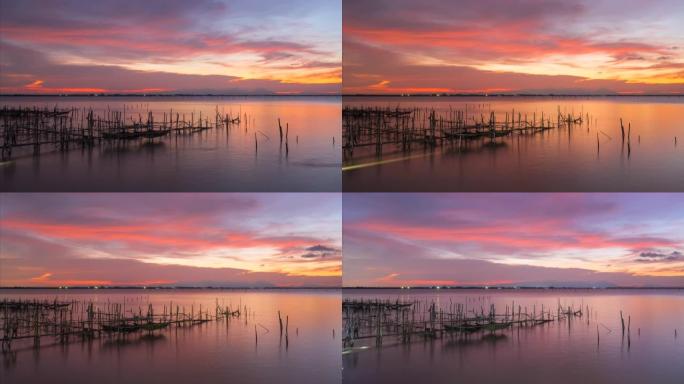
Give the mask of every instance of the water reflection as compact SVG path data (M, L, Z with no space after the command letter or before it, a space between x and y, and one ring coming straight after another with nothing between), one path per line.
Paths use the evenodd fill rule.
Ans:
M242 116L240 122L206 130L175 132L159 137L130 140L102 140L92 146L73 143L65 153L55 144L42 144L36 156L34 146L16 148L10 158L0 164L0 180L4 191L298 191L339 191L341 187L341 150L339 144L341 133L341 102L339 97L105 97L32 98L1 97L1 105L71 108L92 108L95 114L111 115L112 111L126 111L127 121L150 112L156 122L167 121L170 114L197 120L199 115L213 117L216 113ZM278 123L279 117L288 137L281 142Z
M0 290L0 298L38 298L92 302L100 308L111 308L115 304L125 305L128 313L144 312L152 302L155 313L163 313L164 307L179 306L181 312L212 311L217 302L235 308L247 308L249 315L195 325L124 334L105 334L90 341L74 335L66 344L50 338L42 340L39 348L34 348L31 341L22 345L13 341L11 351L2 353L3 367L1 374L3 383L38 382L64 382L76 377L83 381L150 382L162 381L174 383L192 380L200 382L222 382L238 380L245 383L279 382L288 383L310 382L339 383L341 366L339 340L331 336L334 329L338 335L340 330L340 296L337 290L288 290L284 291L192 290L157 291L143 290L117 290L108 292L78 291L32 291ZM279 334L278 310L288 331L287 339ZM255 329L259 337L255 341Z
M681 191L684 187L683 154L675 139L684 135L684 126L678 123L684 111L684 97L596 97L588 98L566 97L400 97L344 97L344 108L385 108L414 111L416 117L398 118L398 123L386 116L387 130L381 138L382 146L369 145L355 137L357 145L350 148L349 126L362 129L369 124L378 124L373 118L358 122L346 117L343 183L346 191L633 191ZM559 117L561 128L544 129L540 127L557 126L556 115L582 117L568 127ZM497 127L496 138L488 134L490 112ZM409 144L401 133L407 130L414 133ZM433 128L436 136L451 138L432 142ZM539 123L542 113L546 119L544 125ZM437 118L426 112L435 109ZM461 126L469 126L468 131L459 131Z
M386 333L380 346L375 346L375 339L359 340L343 353L344 383L413 383L428 377L434 383L465 382L514 382L537 383L553 382L564 383L589 382L622 383L678 383L684 372L680 362L684 356L684 344L673 333L684 325L684 290L550 290L498 291L472 290L452 292L384 290L345 290L344 299L361 299L435 302L438 310L454 310L459 303L475 311L487 313L489 306L494 305L498 313L505 314L506 307L521 306L521 313L551 309L554 317L557 305L583 307L583 316L568 317L564 320L536 325L513 326L498 330L468 333L448 332L438 337L414 337L407 343ZM621 330L620 310L624 314L625 334Z

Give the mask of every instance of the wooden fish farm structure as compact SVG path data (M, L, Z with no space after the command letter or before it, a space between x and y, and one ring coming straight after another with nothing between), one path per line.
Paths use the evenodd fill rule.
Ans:
M50 148L65 151L75 148L87 148L101 144L123 142L137 140L151 140L159 137L187 135L213 129L223 128L228 129L233 126L238 126L244 121L246 125L249 120L248 115L239 113L233 114L220 112L217 105L214 116L191 113L181 113L170 110L162 113L149 111L143 112L137 109L108 110L97 114L93 109L63 108L13 107L5 106L0 109L0 156L3 161L11 159L14 152L23 148L29 148L35 156L41 153L41 149Z
M556 308L532 306L532 308L524 307L513 302L506 306L504 312L497 312L494 304L486 305L485 301L466 303L450 303L448 308L441 307L434 301L418 301L346 299L342 303L343 319L343 347L352 349L356 343L374 342L376 347L381 347L386 340L402 344L406 344L416 340L438 339L450 337L490 337L515 328L519 329L541 326L551 323L565 321L570 325L570 320L585 317L589 321L592 312L589 307L561 306L560 301Z
M162 306L162 311L155 310L151 303L146 306L126 307L125 303L103 303L97 305L91 301L23 300L13 300L3 299L0 303L0 340L3 352L11 351L15 345L39 347L48 340L60 344L67 344L74 341L104 338L123 338L148 335L173 328L187 328L207 323L238 318L246 318L252 315L247 307L239 305L235 307L220 305L217 299L214 309L193 305L189 308L170 302Z
M514 135L528 135L539 134L549 130L567 128L570 132L573 127L588 125L592 120L588 113L563 113L559 105L556 114L535 113L529 114L514 110L496 112L481 106L466 106L462 109L441 110L422 108L344 106L343 111L343 144L345 159L352 156L356 148L374 147L376 155L382 155L384 146L407 152L417 147L430 149L448 145L464 146L471 142L492 142L498 138Z

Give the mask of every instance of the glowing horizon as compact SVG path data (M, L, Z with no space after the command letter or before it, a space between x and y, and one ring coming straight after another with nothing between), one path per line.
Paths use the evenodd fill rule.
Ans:
M603 0L540 1L513 2L497 0L446 2L435 0L421 2L380 0L370 5L360 0L350 0L343 3L344 94L463 93L656 94L684 94L684 28L680 22L684 14L684 3L670 0L659 0L654 2Z
M336 194L172 194L3 194L0 209L1 228L0 235L0 286L86 286L100 285L246 286L339 286L341 277L340 198Z
M625 286L684 286L684 238L678 229L684 225L684 200L675 194L668 195L654 194L635 196L627 194L555 194L360 194L346 194L343 198L344 286L518 285Z
M328 0L312 4L299 0L278 1L259 0L246 3L217 0L124 2L104 1L95 3L79 0L69 0L58 5L38 0L0 3L0 47L3 53L0 58L0 93L40 94L87 93L186 93L271 94L285 93L338 94L341 84L341 7L339 0Z

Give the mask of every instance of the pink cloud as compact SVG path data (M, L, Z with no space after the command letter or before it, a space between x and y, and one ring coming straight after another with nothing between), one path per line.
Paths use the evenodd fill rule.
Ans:
M684 238L674 229L681 225L684 200L675 195L632 196L628 194L428 194L353 194L344 196L344 286L356 286L540 284L658 286L684 286L684 272L681 255L684 248Z
M340 280L341 266L340 233L330 230L340 218L334 196L285 195L274 198L268 195L226 194L133 194L129 195L111 194L82 195L78 194L3 194L2 199L0 242L1 285L10 285L81 285L123 284L130 284L219 285L333 285ZM308 229L311 218L300 215L304 200L309 213L317 218L320 228Z
M613 14L605 15L600 6L578 1L546 2L466 1L452 7L441 1L430 1L417 4L407 1L378 1L371 8L364 2L352 0L344 3L344 43L345 93L510 93L684 93L684 79L678 69L684 59L679 47L683 42L675 36L682 30L668 17L653 18L652 13L630 15L630 22L643 24L652 34L650 39L636 38L630 32L614 25ZM671 2L661 0L652 5L677 15L681 9ZM628 71L625 64L639 62ZM506 69L485 70L493 66ZM558 16L562 14L563 23L558 23ZM654 23L664 30L655 31Z
M330 29L318 31L317 39L310 38L311 29L318 30L317 24L299 21L300 28L310 33L302 33L297 29L282 33L275 33L289 20L297 20L301 15L294 7L278 14L281 24L273 24L265 31L256 25L269 22L273 15L260 13L250 7L235 4L228 7L221 2L202 0L192 3L177 1L149 1L131 8L129 4L111 1L100 1L96 4L78 0L67 1L59 4L34 0L4 2L1 6L0 43L3 50L0 93L144 93L148 91L184 93L272 94L280 92L322 94L339 93L341 78L340 49L325 42L336 34L333 22ZM242 80L241 85L230 84L230 80ZM29 87L37 81L43 82L41 87ZM215 63L224 63L225 70ZM316 6L311 12L319 12ZM302 65L290 66L294 62Z
M481 226L470 226L466 228L446 228L430 226L419 226L407 224L398 224L394 222L373 221L356 223L356 227L375 232L387 234L407 239L429 242L477 243L527 251L528 252L555 251L569 249L583 249L620 248L639 249L676 246L679 242L663 238L640 236L629 238L619 238L603 233L592 233L568 227L566 221L549 219L517 225L511 223L499 224L495 222Z

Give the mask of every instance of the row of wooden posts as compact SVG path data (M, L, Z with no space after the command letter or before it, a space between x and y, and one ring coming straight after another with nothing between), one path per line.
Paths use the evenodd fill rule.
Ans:
M132 334L148 333L172 327L187 327L225 319L245 317L245 322L250 315L247 306L240 307L222 306L217 302L214 311L200 305L197 310L193 304L188 308L171 302L163 306L162 313L156 313L151 303L145 308L138 306L137 311L133 308L127 308L125 303L107 303L98 307L92 302L72 301L68 302L28 300L9 300L5 299L0 302L0 325L2 345L2 350L11 350L13 343L32 339L34 347L39 347L43 338L54 338L60 343L67 343L72 339L92 339L104 336L122 336Z
M375 156L383 156L383 150L409 152L417 145L422 149L433 149L448 144L456 145L460 148L470 141L480 142L487 140L493 143L496 138L516 135L533 135L556 129L566 129L570 136L574 128L585 126L588 134L591 126L596 127L597 153L601 151L601 135L612 141L612 137L598 128L596 119L586 113L564 112L559 105L555 116L541 112L538 116L536 112L529 114L513 110L496 112L481 106L470 107L467 105L462 109L439 110L427 108L412 108L365 106L347 106L343 108L343 145L345 161L352 161L356 149L362 150L361 156L367 155L366 147L375 147ZM623 153L630 158L632 151L631 123L624 124L623 119L619 119ZM636 135L637 143L641 143L641 135ZM677 146L677 137L675 136L673 145Z
M351 153L357 147L375 146L377 151L381 151L383 145L398 145L404 150L410 150L413 144L419 143L432 147L446 143L456 142L461 143L465 140L480 139L488 139L493 140L498 137L507 136L515 133L524 134L532 134L560 128L570 128L584 124L589 124L591 117L587 114L562 113L559 105L555 118L543 112L538 116L536 112L530 115L514 110L503 112L504 120L498 120L496 112L490 110L486 113L481 109L469 109L467 105L464 109L452 109L441 111L425 108L392 108L347 106L343 110L343 136L344 148Z
M5 106L0 109L0 152L2 161L12 159L13 152L27 147L33 149L33 155L39 155L45 146L62 151L67 151L73 148L92 147L98 143L118 142L145 139L151 139L173 135L191 134L213 129L244 126L246 135L252 118L245 113L239 112L235 114L220 112L216 105L214 120L200 112L196 118L194 112L187 114L172 111L162 112L162 120L156 120L153 111L147 111L144 118L142 113L127 111L125 104L122 110L108 110L102 115L96 115L93 109L71 109L27 107L13 107ZM290 153L289 130L289 122L283 128L280 117L277 121L280 139L280 148L284 148L286 158ZM255 128L254 133L255 154L259 152L259 137L270 140L269 136ZM295 143L299 144L299 135L295 135ZM332 142L334 147L336 141L333 135Z
M126 302L108 303L97 305L91 301L23 300L15 300L3 299L0 303L0 339L3 351L10 352L15 344L25 345L25 341L32 342L34 348L39 348L43 339L51 339L63 345L78 340L90 340L103 337L127 337L131 335L145 335L171 328L185 328L218 321L243 318L247 324L248 319L253 319L255 315L247 306L241 303L236 306L220 304L217 298L214 309L200 305L197 309L194 304L188 307L171 302L162 306L161 312L155 311L155 307L150 302L145 306L126 306ZM289 316L285 315L284 323L279 310L278 317L280 329L280 339L285 341L285 348L289 347L290 338L289 329ZM255 343L258 344L259 338L258 326L268 333L269 329L255 321ZM299 336L299 327L294 332Z
M459 337L468 339L472 337L494 337L500 332L523 329L565 321L570 329L574 320L585 318L588 327L591 319L596 319L596 313L587 305L578 307L561 305L560 299L556 308L546 307L542 304L540 309L535 305L530 308L517 305L513 301L510 306L506 305L503 313L497 312L495 305L490 303L486 310L484 301L477 303L450 303L448 308L442 308L434 301L411 301L368 299L348 299L343 302L343 346L352 350L357 343L365 344L369 341L374 341L376 347L381 347L386 338L402 344L410 343L416 338L420 340ZM631 316L627 316L627 324L621 310L620 315L623 342L626 337L627 348L631 348ZM597 321L597 345L601 344L599 325L603 326L608 332L613 332ZM673 331L677 338L677 329ZM637 334L641 333L638 327Z
M94 109L76 108L69 109L26 107L12 107L4 106L0 111L0 148L3 160L11 159L13 151L28 147L33 149L33 155L41 154L41 147L50 146L62 151L67 151L72 148L91 147L99 143L117 141L127 141L139 139L151 139L175 134L179 135L190 134L217 128L228 128L241 125L244 120L245 130L250 120L246 113L234 115L230 113L222 114L217 107L213 120L200 112L196 117L194 112L187 114L172 111L163 112L161 121L155 119L155 114L148 110L143 118L143 113L135 113L127 110L125 105L121 111L107 109L103 115L95 114Z

